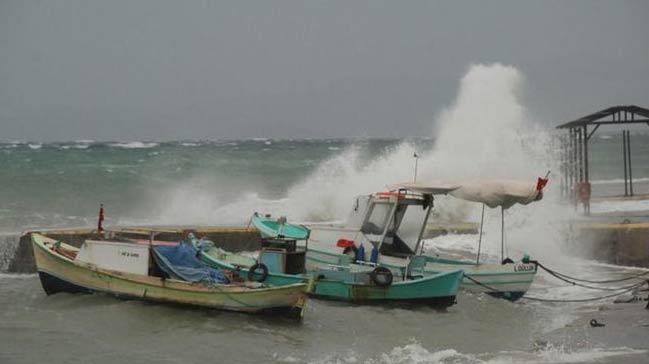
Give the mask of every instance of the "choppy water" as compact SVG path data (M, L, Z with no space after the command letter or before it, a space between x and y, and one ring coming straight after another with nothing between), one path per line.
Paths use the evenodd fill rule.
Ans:
M114 223L184 223L221 224L240 223L246 220L252 208L280 208L300 219L318 220L344 217L352 194L357 191L371 193L373 184L380 186L411 178L414 162L410 150L425 153L433 147L432 139L397 140L279 140L259 139L232 141L129 142L102 142L82 141L62 143L0 143L0 232L15 232L34 227L87 226L94 223L100 202L106 205L108 221ZM618 153L620 138L594 138L592 150L592 177L595 191L601 188L619 194L621 173ZM636 193L646 193L649 177L649 135L636 135L633 140L637 153L634 157L634 176L637 180ZM342 195L339 205L323 212L312 206L310 211L292 209L304 195L314 197L313 205L325 203L317 194L331 194L333 190L336 195ZM280 201L294 196L293 206L287 206ZM313 191L295 191L310 186L304 182L315 184ZM228 212L218 210L228 205ZM377 169L376 175L366 169ZM365 170L361 176L355 170ZM391 157L400 153L398 160Z
M385 153L386 149L398 144L400 140L272 140L261 139L236 141L193 141L157 143L151 142L109 143L82 142L39 144L29 143L0 143L0 202L0 231L19 231L29 227L89 225L95 220L99 204L106 204L107 218L112 222L156 223L168 215L183 215L183 210L169 213L168 209L191 210L199 209L201 213L210 214L210 208L236 201L243 196L254 194L258 199L280 199L285 196L289 188L313 172L323 161L352 148L360 148L366 157ZM212 215L203 217L200 222L216 224L232 223L223 216ZM244 221L247 216L236 221ZM422 144L431 144L424 140Z
M113 363L118 362L141 363L203 363L207 362L272 363L560 363L594 362L616 363L622 360L628 363L647 363L649 345L641 337L618 346L607 346L590 337L592 330L587 324L589 317L597 317L596 308L587 309L593 314L584 315L584 308L524 303L511 303L479 295L461 294L457 305L442 313L425 307L407 309L377 306L356 306L340 303L311 300L304 322L300 324L280 319L208 310L197 310L133 301L124 301L101 295L78 295L62 294L45 296L35 275L25 276L0 276L2 311L0 315L0 361L4 363ZM560 339L552 333L568 324L577 327L580 334ZM613 337L618 332L608 332Z

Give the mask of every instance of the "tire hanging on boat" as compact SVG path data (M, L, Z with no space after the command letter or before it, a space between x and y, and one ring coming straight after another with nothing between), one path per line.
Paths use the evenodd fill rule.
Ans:
M387 267L377 266L370 274L370 278L377 286L382 287L386 287L391 285L393 281L393 275L391 271Z
M251 281L261 282L265 281L268 276L269 270L268 272L268 268L265 264L261 263L256 263L252 266L251 266L248 272L248 280ZM260 276L256 278L258 268L259 269L261 269L261 276Z

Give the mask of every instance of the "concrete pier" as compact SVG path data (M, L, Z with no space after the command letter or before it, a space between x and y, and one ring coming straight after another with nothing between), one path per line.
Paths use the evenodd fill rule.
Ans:
M649 221L632 221L625 217L611 216L597 219L590 218L572 222L570 226L574 239L570 247L576 255L613 264L643 267L649 267ZM188 230L193 231L200 237L205 237L224 249L235 252L246 251L254 251L260 249L260 237L257 229L242 227L212 226L202 226L190 227L128 227L112 228L106 233L129 238L148 239L151 232L155 233L155 240L172 241L179 241ZM20 237L16 237L19 241L14 244L16 248L12 256L6 258L9 262L6 270L11 273L35 273L35 267L29 231ZM98 234L94 229L58 229L35 231L78 247L87 239L103 238L105 234ZM478 223L433 223L427 227L425 237L429 238L449 234L477 234L479 229Z
M576 239L574 249L581 255L593 259L612 264L645 267L649 268L649 222L630 222L620 222L604 221L576 222L571 225Z

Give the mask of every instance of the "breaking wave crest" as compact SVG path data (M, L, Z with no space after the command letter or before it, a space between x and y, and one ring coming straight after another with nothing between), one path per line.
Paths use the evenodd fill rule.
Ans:
M556 363L588 363L611 357L623 355L644 355L648 351L632 349L624 347L603 349L594 348L571 350L561 346L554 346L550 345L542 349L528 352L522 351L506 351L495 353L484 353L474 354L462 353L454 349L445 349L434 351L430 351L418 343L414 342L406 345L394 348L390 351L360 362L353 352L342 354L334 354L318 360L309 360L308 363L317 364L342 363L387 364L494 364L528 363L533 364ZM297 358L291 357L282 362L297 362Z

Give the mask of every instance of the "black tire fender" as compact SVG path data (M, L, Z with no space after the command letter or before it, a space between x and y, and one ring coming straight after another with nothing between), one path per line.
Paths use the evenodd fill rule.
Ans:
M393 275L390 269L386 268L387 267L377 266L370 274L370 278L374 284L380 287L386 287L391 285L393 281Z
M249 268L247 277L249 281L264 282L267 278L269 273L268 268L265 264L261 263L255 263L254 265ZM255 277L258 273L259 268L260 270L261 268L261 276L256 278Z

